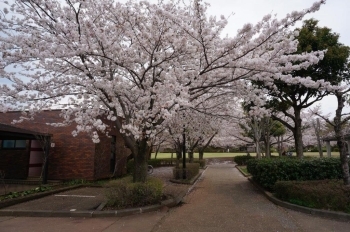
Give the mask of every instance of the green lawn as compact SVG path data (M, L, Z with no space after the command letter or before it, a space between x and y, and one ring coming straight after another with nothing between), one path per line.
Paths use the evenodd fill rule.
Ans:
M243 172L243 174L247 176L251 174L249 173L246 166L237 166L238 169L242 172Z
M204 158L213 158L228 157L232 157L241 155L245 155L248 153L244 152L242 153L204 153ZM171 153L158 153L157 158L161 159L162 158L171 158ZM319 153L317 152L304 152L304 156L308 156L319 157ZM332 152L332 157L339 157L339 152ZM198 158L198 153L194 153L194 158ZM250 153L251 156L255 156L257 154L255 153ZM152 159L154 159L155 155L155 153L152 153ZM327 155L327 153L325 152L323 154L325 158ZM176 156L176 155L174 152L173 155L174 159ZM272 153L272 155L279 155L276 153ZM295 156L295 153L293 153L293 156Z

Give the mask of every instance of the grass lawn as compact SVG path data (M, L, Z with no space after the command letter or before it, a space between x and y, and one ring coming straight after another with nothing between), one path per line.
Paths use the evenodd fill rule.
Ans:
M204 158L216 158L231 157L244 155L248 154L246 152L238 153L228 153L224 152L226 153L204 153ZM162 158L171 158L171 153L158 153L157 158L161 159ZM320 157L318 152L304 152L304 156ZM339 152L332 152L332 157L339 157ZM194 153L194 158L198 158L198 153ZM251 156L256 156L256 153L250 153ZM152 159L154 159L155 155L155 153L152 153ZM323 154L325 158L327 155L327 153L325 152ZM271 154L276 156L279 154L277 153L273 153ZM174 152L173 155L174 159L176 156L176 155ZM295 153L293 153L293 156L295 156Z
M237 168L247 176L251 174L247 171L247 167L245 166L237 166Z

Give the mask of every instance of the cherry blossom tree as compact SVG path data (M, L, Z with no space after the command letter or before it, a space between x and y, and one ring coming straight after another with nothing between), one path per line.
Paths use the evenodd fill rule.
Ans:
M0 88L0 111L5 112L11 110L22 110L26 115L18 121L29 119L42 110L64 105L61 115L63 125L73 122L77 124L76 130L72 132L75 137L82 132L90 132L93 142L99 142L99 133L108 133L108 126L100 119L103 117L113 122L113 126L122 132L126 146L131 149L135 159L134 181L145 181L147 172L147 151L149 147L149 139L154 137L181 107L191 107L198 106L203 96L224 97L225 92L240 84L240 80L262 80L268 85L272 85L274 79L293 84L300 84L309 87L330 87L329 83L313 81L295 76L291 77L290 72L302 69L318 62L324 55L319 51L302 54L293 54L298 46L295 37L288 28L309 13L316 11L324 1L315 2L309 9L293 12L280 20L268 15L255 25L247 24L232 38L220 36L228 21L224 17L218 18L208 16L206 12L208 6L199 0L195 0L188 5L178 5L174 2L153 4L146 1L121 3L111 0L98 1L88 0L27 0L13 0L4 2L9 6L2 11L0 23L0 74L3 84ZM121 121L117 120L118 116L123 117Z

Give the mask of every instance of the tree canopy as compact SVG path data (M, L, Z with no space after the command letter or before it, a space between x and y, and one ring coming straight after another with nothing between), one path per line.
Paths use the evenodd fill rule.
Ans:
M312 65L305 69L297 70L290 73L294 77L303 77L307 80L318 82L328 82L333 85L337 85L348 79L349 70L350 66L348 61L350 48L338 42L339 35L333 32L328 27L319 27L317 20L311 19L304 21L302 28L295 29L298 34L297 38L299 42L297 48L296 54L302 54L306 52L317 51L322 50L326 51L323 59L316 64ZM292 131L293 131L297 153L299 157L303 156L303 146L301 129L302 125L301 120L301 110L309 107L320 100L331 92L321 86L317 88L310 88L304 85L285 83L275 79L274 85L266 85L262 82L255 82L261 88L267 89L270 98L266 106L274 111L283 113L292 120L291 124L279 117L273 116L275 120L278 120Z
M309 53L296 54L298 41L288 28L309 13L317 11L324 1L315 2L310 8L300 11L295 11L280 20L268 15L255 25L245 24L234 37L221 38L221 32L228 22L224 16L218 19L207 14L207 5L198 0L193 0L187 5L183 3L161 1L157 4L152 4L146 1L121 3L113 0L96 1L62 0L15 0L7 3L8 7L1 13L0 28L0 74L3 85L0 86L0 110L4 112L11 110L22 110L25 115L21 120L33 117L42 110L54 107L62 109L62 124L77 123L73 136L83 132L90 133L94 142L99 142L99 133L108 133L108 125L99 119L103 117L112 122L115 127L122 132L125 143L134 155L135 161L134 181L144 181L147 170L147 155L148 141L163 129L167 122L182 109L199 107L207 99L214 101L234 92L239 97L245 80L262 80L269 85L273 85L274 80L311 87L330 88L330 84L325 82L314 82L299 76L291 76L291 73L317 63L323 56L323 51L313 51ZM116 117L123 117L121 121Z

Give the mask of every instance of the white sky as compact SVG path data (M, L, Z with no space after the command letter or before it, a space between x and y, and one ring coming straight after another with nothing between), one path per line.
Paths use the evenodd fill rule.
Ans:
M301 10L310 7L316 0L203 0L211 5L208 9L208 13L211 15L215 15L218 17L221 15L230 16L229 21L224 33L232 36L236 34L237 30L247 23L252 23L254 24L262 19L267 14L277 14L277 18L283 18L286 14L296 10ZM304 19L311 18L319 19L319 26L325 26L331 28L333 32L339 33L340 37L339 41L345 45L350 46L350 27L348 26L350 22L350 0L327 0L325 5L322 5L319 11L308 16ZM322 110L326 113L334 112L337 106L334 96L330 96L321 101ZM157 0L151 0L151 2L157 2ZM126 2L126 0L119 0L122 2ZM300 27L301 23L296 26ZM2 6L1 1L0 2L0 6ZM186 2L188 0L182 0Z

